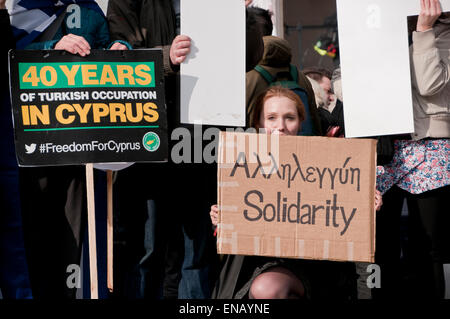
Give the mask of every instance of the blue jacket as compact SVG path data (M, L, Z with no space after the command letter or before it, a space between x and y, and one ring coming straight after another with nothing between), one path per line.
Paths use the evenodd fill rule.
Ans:
M104 16L93 10L85 7L80 7L81 20L79 26L79 28L75 26L71 28L70 26L77 25L72 22L74 18L72 15L76 13L67 13L62 24L57 31L52 40L41 42L35 42L28 45L25 49L32 50L38 50L45 49L43 50L53 49L57 42L64 36L70 33L83 37L90 45L92 49L101 49L108 48L110 44L110 39L107 21Z

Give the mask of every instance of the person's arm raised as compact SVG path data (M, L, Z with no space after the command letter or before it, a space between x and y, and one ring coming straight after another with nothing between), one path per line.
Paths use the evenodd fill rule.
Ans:
M432 29L435 23L441 14L442 12L441 6L439 0L421 0L421 10L418 19L416 29L419 32L423 32Z

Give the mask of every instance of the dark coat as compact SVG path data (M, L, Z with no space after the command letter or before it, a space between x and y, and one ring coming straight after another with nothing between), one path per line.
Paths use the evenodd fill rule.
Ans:
M159 7L156 13L154 1L118 0L110 0L108 4L107 19L109 24L110 36L112 40L124 40L131 44L133 48L163 48L163 53L164 71L166 75L179 71L179 66L171 65L169 52L171 44L176 35L176 25L173 9L170 1L165 1L163 7ZM155 16L164 23L156 25Z

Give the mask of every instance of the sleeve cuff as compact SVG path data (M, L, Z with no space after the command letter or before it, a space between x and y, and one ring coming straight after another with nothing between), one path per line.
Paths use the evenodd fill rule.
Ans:
M133 50L133 48L131 44L126 41L122 40L117 40L113 42L108 46L107 50L108 49L109 49L115 44L113 43L118 43L122 44L126 46L128 50Z
M54 49L54 48L56 44L59 40L49 40L51 41L46 41L44 45L44 50L50 50Z
M178 72L180 68L179 65L174 65L171 63L170 56L170 45L167 45L162 47L163 51L163 56L164 72L166 75L171 74Z

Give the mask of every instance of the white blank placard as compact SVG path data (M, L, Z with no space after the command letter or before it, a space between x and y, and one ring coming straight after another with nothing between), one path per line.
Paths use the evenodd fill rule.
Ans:
M337 0L337 5L339 40L346 137L356 137L410 133L414 131L411 89L410 64L408 42L407 16L418 15L420 11L420 0ZM450 11L450 0L441 0L443 11Z
M181 33L191 37L191 52L185 62L181 66L181 98L180 115L182 123L231 126L245 126L245 34L246 30L245 19L245 6L243 0L186 0L181 2Z

